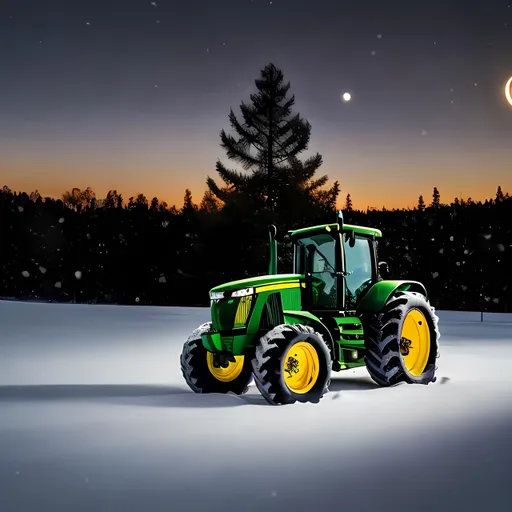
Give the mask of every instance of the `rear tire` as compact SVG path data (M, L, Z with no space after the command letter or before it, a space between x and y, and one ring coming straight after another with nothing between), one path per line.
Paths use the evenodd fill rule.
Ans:
M285 324L276 327L263 336L256 347L255 354L252 364L255 384L260 392L267 402L273 405L291 404L295 402L308 402L317 403L328 390L331 373L331 359L329 350L321 336L308 326L294 324L290 325Z
M227 369L215 369L210 365L208 361L210 353L204 348L201 337L201 334L209 330L212 323L205 323L195 330L184 344L180 360L182 374L189 387L196 393L227 393L231 392L238 395L244 394L248 391L248 387L252 380L252 368L250 360L244 356L236 356L238 363L230 363Z
M428 384L436 381L436 361L439 356L439 339L438 318L429 303L423 295L411 292L399 292L390 298L381 310L363 319L366 352L365 361L368 372L374 381L381 386L390 386L403 382L414 384Z

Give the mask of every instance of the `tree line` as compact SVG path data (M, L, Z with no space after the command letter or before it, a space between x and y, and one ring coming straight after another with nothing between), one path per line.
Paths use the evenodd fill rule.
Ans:
M208 289L222 282L266 273L268 261L267 226L273 222L280 231L327 222L335 222L340 190L339 182L330 183L327 176L315 176L323 161L319 153L302 161L299 157L309 146L311 125L298 114L292 114L295 98L289 95L290 83L285 83L282 71L270 63L262 70L249 104L241 103L241 120L231 111L229 115L230 132L220 131L221 145L230 161L240 166L243 170L231 169L219 160L215 167L220 183L208 176L206 193L196 205L188 188L181 206L170 206L155 197L149 200L142 194L126 199L116 190L109 191L104 198L97 198L92 188L67 190L60 199L42 198L39 193L14 192L5 185L0 193L0 296L24 299L97 303L164 305L209 305ZM421 195L414 209L354 211L350 194L345 197L343 208L346 222L377 227L384 232L379 244L379 258L390 263L392 277L419 280L427 286L433 304L440 309L510 311L512 304L512 279L509 265L512 246L512 198L498 187L496 196L483 202L456 198L449 204L442 203L439 190L435 187L429 205ZM279 258L279 271L291 272L291 253L284 243Z

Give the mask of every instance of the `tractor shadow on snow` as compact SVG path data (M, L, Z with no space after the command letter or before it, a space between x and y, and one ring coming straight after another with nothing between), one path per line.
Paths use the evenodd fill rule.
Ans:
M250 386L248 393L240 396L232 394L194 394L187 386L167 385L123 384L81 384L79 385L14 385L0 386L0 403L59 403L71 402L75 404L87 403L110 405L172 408L215 408L236 407L248 405L270 406L259 393L254 385ZM374 390L379 388L369 377L361 377L341 378L332 378L328 393L324 398L334 394L333 399L338 398L340 392L359 390Z
M381 388L369 377L362 376L346 378L333 375L331 378L331 382L329 386L329 391L332 392L353 391L376 390Z
M128 384L123 385L113 384L81 384L79 385L14 385L0 386L0 404L11 403L39 404L46 403L63 403L130 406L174 408L213 408L234 407L246 405L267 405L263 397L258 394L252 385L247 395L239 396L232 394L195 394L186 386L164 385Z

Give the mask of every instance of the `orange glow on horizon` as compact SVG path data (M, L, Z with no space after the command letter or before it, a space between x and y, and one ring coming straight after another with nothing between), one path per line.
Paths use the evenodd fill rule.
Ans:
M25 192L29 194L33 191L38 190L42 197L51 197L55 199L61 199L64 192L76 187L84 190L89 186L95 193L97 199L103 199L109 190L117 190L123 197L126 203L131 196L136 197L139 193L143 193L150 203L153 197L157 197L161 202L165 201L169 207L174 206L178 209L182 206L186 188L191 190L194 203L199 204L207 187L199 182L191 183L189 187L184 183L174 184L165 191L163 187L150 183L140 187L113 185L109 187L95 187L93 183L78 184L67 186L61 186L56 183L41 183L34 186L25 179L14 179L1 184L0 186L6 185L16 192ZM346 195L350 193L353 209L365 211L368 207L380 210L384 207L389 210L407 208L413 209L417 206L419 196L422 195L426 207L432 202L433 185L431 189L422 189L411 187L403 188L395 195L385 194L375 190L367 191L363 185L353 186L351 191L342 189L338 199L338 208L345 208ZM450 204L456 197L466 199L471 198L475 202L488 200L495 197L498 184L502 187L503 193L512 192L511 188L506 186L502 183L490 183L483 187L479 186L466 187L461 191L459 186L455 185L437 187L441 195L441 203Z
M442 203L451 203L456 197L478 201L494 198L499 185L505 193L512 193L512 176L509 171L510 151L506 148L491 147L492 151L482 151L477 144L474 152L469 152L466 146L441 147L427 154L406 146L400 154L393 147L384 144L363 146L349 140L343 147L319 147L320 153L328 155L317 176L328 174L330 185L337 179L341 187L337 206L344 207L346 195L350 193L354 209L365 210L369 207L390 209L413 208L417 205L419 195L423 195L425 205L431 204L433 187L438 187ZM153 197L181 209L186 188L191 189L194 203L199 204L206 189L206 179L208 175L219 181L215 168L216 157L220 156L225 164L230 164L218 151L205 148L204 152L183 156L159 155L153 159L137 152L126 154L90 155L86 159L63 153L57 157L46 154L35 156L29 153L7 156L0 164L0 186L6 185L15 191L29 193L37 189L43 197L61 198L63 193L75 187L82 189L89 187L95 192L97 198L104 198L109 190L117 190L125 200L142 192L150 202Z

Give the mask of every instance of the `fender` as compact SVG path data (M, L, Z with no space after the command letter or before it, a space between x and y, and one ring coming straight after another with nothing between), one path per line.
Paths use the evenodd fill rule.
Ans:
M398 291L408 291L420 293L422 295L428 300L428 295L425 286L421 283L416 281L394 280L384 280L374 284L365 295L357 308L357 314L372 313L381 310L386 303L393 294Z
M324 340L329 346L334 357L336 357L335 346L334 341L330 332L326 325L315 315L309 312L303 311L283 311L285 323L290 324L294 324L299 323L313 327L318 332L323 336Z

